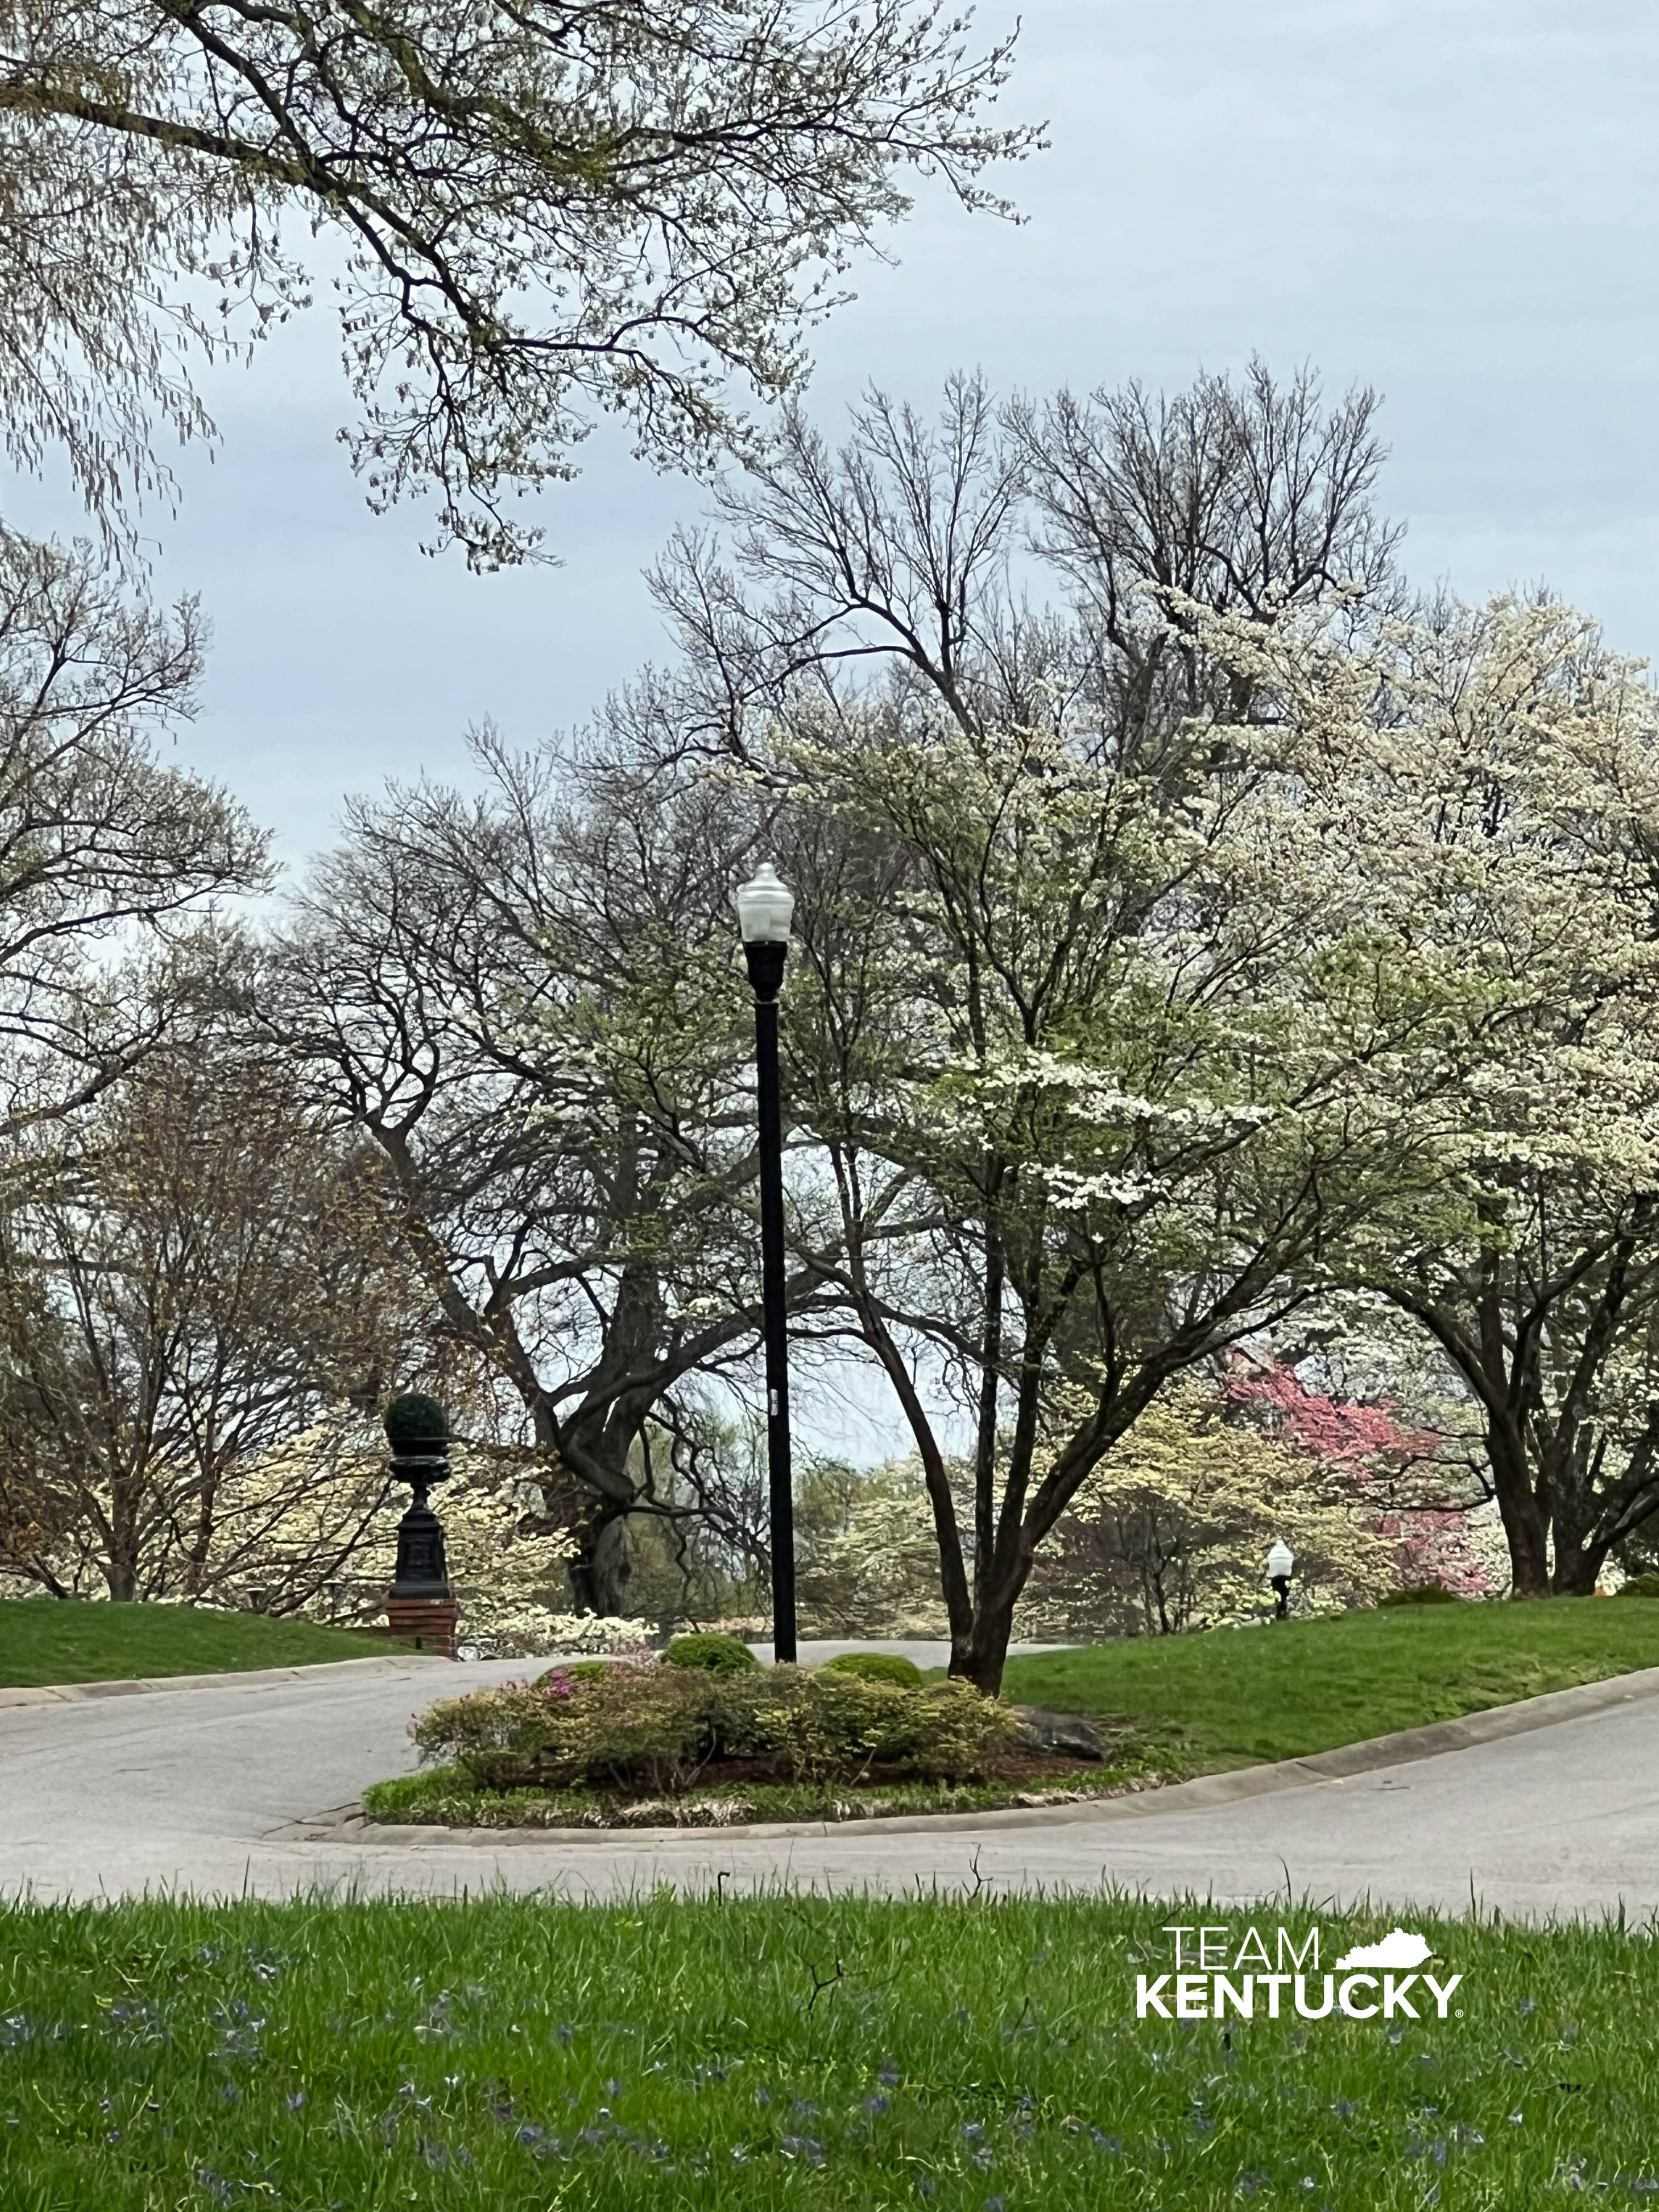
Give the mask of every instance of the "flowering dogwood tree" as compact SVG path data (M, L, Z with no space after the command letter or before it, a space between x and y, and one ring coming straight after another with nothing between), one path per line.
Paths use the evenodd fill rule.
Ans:
M1431 1190L1383 1215L1345 1263L1425 1331L1478 1407L1487 1478L1504 1523L1516 1595L1590 1592L1609 1550L1659 1511L1659 941L1653 916L1659 831L1659 712L1642 668L1608 652L1590 623L1555 605L1504 599L1476 609L1446 603L1421 620L1384 623L1363 647L1317 623L1287 623L1240 642L1310 745L1337 764L1352 811L1340 838L1370 888L1368 929L1354 950L1415 1000L1413 1084L1401 1092L1435 1159ZM1412 1089L1439 1102L1428 1115L1412 1103Z
M893 1386L912 1431L933 1503L957 1670L994 1688L1017 1604L1038 1548L1091 1473L1174 1378L1314 1293L1332 1258L1381 1207L1399 1206L1423 1172L1418 1039L1425 983L1405 958L1380 975L1371 961L1369 891L1340 839L1352 793L1327 782L1333 759L1292 729L1194 726L1182 758L1164 750L1156 776L1097 748L1087 725L972 727L895 708L807 720L776 742L800 830L791 860L801 888L801 960L789 1011L799 1109L823 1146L837 1237L846 1258L818 1263ZM972 1533L960 1528L937 1419L917 1382L917 1360L958 1377L976 1434ZM1063 1382L1080 1408L1056 1444L1044 1434Z
M0 58L0 442L14 464L65 451L87 505L106 513L158 476L151 422L184 436L211 428L197 394L192 341L211 354L330 295L363 422L350 442L375 507L431 487L442 533L484 565L521 556L538 538L512 510L523 492L575 473L574 452L602 412L625 415L638 450L654 461L699 463L744 428L732 384L771 399L805 374L804 329L839 300L849 258L907 213L909 175L939 178L967 208L1000 206L982 173L1036 143L1030 129L991 127L985 113L1008 75L1010 44L974 52L964 20L910 0L871 0L856 13L806 0L404 0L388 10L336 0L252 6L187 0L23 0L7 9Z

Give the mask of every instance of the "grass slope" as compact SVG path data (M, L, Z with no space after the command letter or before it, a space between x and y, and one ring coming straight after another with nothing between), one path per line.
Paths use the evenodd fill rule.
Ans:
M1172 1732L1194 1766L1214 1768L1295 1757L1659 1664L1659 1601L1553 1601L1392 1608L1170 1638L1133 1638L1009 1662L1003 1693L1014 1701L1117 1717L1153 1737Z
M28 1599L0 1601L0 1687L15 1687L246 1670L359 1658L404 1648L380 1638L307 1623L165 1605L113 1604Z
M0 2200L10 2212L151 2212L218 2204L482 2212L554 2206L580 2212L1043 2212L1060 2205L1218 2212L1248 2200L1333 2212L1404 2212L1432 2204L1513 2212L1583 2190L1628 2202L1659 2191L1659 2070L1652 2063L1659 1949L1618 1926L1543 1932L1416 1920L1461 1984L1448 2019L1237 2021L1135 2020L1135 1972L1170 1966L1167 1923L1257 1920L1271 1946L1280 1912L1096 1899L887 1902L799 1895L689 1902L662 1893L617 1909L528 1900L204 1905L176 1900L0 1912ZM1321 1966L1386 1923L1322 1920Z

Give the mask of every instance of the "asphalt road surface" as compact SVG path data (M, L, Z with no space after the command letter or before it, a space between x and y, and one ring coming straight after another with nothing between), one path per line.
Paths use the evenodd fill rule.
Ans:
M665 1882L689 1889L793 1883L905 1893L921 1886L1093 1888L1103 1884L1243 1904L1290 1891L1334 1906L1363 1900L1467 1911L1472 1898L1513 1915L1659 1914L1659 1695L1407 1764L1211 1807L1153 1801L926 1831L851 1827L770 1838L696 1834L662 1838L614 1833L574 1842L353 1843L308 1822L352 1801L368 1782L409 1769L408 1718L431 1697L525 1673L523 1662L461 1665L414 1660L65 1703L0 1708L0 1895L70 1899L161 1889L206 1894L545 1890L574 1898L612 1897Z

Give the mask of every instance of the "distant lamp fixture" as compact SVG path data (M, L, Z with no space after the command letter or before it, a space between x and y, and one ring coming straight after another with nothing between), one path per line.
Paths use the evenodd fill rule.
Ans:
M1268 1580L1276 1595L1275 1619L1287 1618L1290 1586L1294 1570L1294 1556L1291 1548L1283 1540L1275 1540L1269 1552L1267 1563Z
M772 1559L773 1649L775 1662L793 1665L797 1659L796 1598L787 1371L787 1340L777 1000L784 975L794 899L770 864L763 864L732 896L755 1005L764 1363L768 1407L769 1519Z

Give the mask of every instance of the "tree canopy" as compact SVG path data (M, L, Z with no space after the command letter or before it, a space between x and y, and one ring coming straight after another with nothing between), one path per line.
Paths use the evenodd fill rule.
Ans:
M650 461L705 466L743 432L734 385L770 402L801 377L805 329L838 301L849 259L907 212L906 177L936 176L969 208L1000 206L982 175L1036 143L1033 131L985 119L1010 67L1010 44L974 51L966 23L923 0L872 0L854 14L822 0L407 0L263 5L246 0L12 0L0 21L0 424L9 456L32 466L51 446L66 447L88 503L107 516L130 486L156 481L153 424L189 435L207 427L192 382L192 349L241 339L328 292L337 303L347 374L363 414L348 442L373 504L433 494L439 534L483 566L524 556L541 534L512 511L520 494L574 472L574 453L600 413L620 414Z

